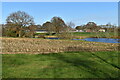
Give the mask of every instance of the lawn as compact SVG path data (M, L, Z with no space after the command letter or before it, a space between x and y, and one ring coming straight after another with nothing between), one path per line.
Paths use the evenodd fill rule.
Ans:
M114 36L114 32L108 32L110 33L106 32L74 32L73 35L80 36L95 37L110 37Z
M42 54L3 54L2 58L3 58L3 78L117 78L118 76L118 71L120 66L118 64L118 54L120 54L116 51L104 51L100 52L68 52L60 53Z
M72 36L74 38L83 38L96 37L101 37L108 38L112 38L117 36L117 34L113 32L73 32L71 33L67 36ZM48 35L50 36L54 36L59 37L59 35L62 35L62 37L68 34L55 34L53 35ZM45 35L43 36L47 35L46 36L49 34L43 33L39 33L34 35Z

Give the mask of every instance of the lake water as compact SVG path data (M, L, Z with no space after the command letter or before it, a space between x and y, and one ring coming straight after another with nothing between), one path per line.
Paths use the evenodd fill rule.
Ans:
M120 43L120 39L116 39L108 38L86 38L84 39L71 39L74 40L82 40L94 42L98 42L111 43ZM45 38L48 39L61 39L59 38Z
M120 43L120 39L116 39L108 38L86 38L84 39L72 39L75 40L82 40L95 42L99 42L112 43Z
M48 39L61 39L59 38L54 38L50 37L52 38L45 38Z

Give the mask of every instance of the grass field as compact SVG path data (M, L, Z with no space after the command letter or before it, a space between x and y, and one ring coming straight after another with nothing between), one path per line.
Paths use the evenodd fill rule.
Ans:
M106 38L118 38L118 35L116 31L116 33L112 32L72 32L69 34L59 34L51 35L48 36L53 36L60 37L60 35L61 35L62 38L63 36L67 35L67 38L72 38L70 37L75 38L81 39L93 37ZM44 33L44 34L43 33L39 33L39 35L45 35L47 36L48 34ZM38 35L37 33L36 35ZM119 38L120 38L120 37L119 36Z
M113 32L107 33L109 32L96 32L98 33L94 32L74 32L73 34L78 36L82 36L93 37L110 37L114 36L114 33Z
M105 51L103 52L70 52L45 54L3 54L3 78L114 78L118 77L118 70L120 69L118 65L118 55L119 53L115 51Z

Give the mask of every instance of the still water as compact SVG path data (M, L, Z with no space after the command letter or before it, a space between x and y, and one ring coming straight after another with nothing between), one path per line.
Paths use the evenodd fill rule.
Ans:
M84 39L71 39L74 40L82 40L94 42L98 42L111 43L120 43L120 39L116 39L108 38L86 38ZM48 39L61 39L59 38L45 38Z
M95 42L99 42L112 43L120 43L120 39L116 39L108 38L86 38L84 39L72 39L75 40L82 40Z

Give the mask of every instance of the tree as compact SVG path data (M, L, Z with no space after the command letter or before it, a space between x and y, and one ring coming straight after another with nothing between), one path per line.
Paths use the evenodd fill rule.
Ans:
M37 29L42 29L42 26L40 25L36 25L37 27Z
M57 33L64 32L67 28L67 26L63 20L59 17L53 17L51 20L52 25L53 23L54 31Z
M106 24L107 29L108 28L112 28L112 24L110 22Z
M72 22L68 22L67 25L66 31L68 31L68 32L73 30L75 26L76 25Z
M82 26L76 26L76 28L74 29L81 30L82 28Z
M75 24L71 21L72 22L68 22L67 25L68 27L73 28L75 27Z
M6 36L5 31L6 33L6 29L4 28L6 28L4 24L0 24L0 28L2 29L0 29L2 36Z
M27 27L29 28L25 30L29 30L29 37L33 37L34 35L34 31L38 29L37 25L31 25Z
M96 23L92 22L89 22L86 24L87 28L92 29L96 27L97 26Z
M97 25L97 24L93 22L88 22L85 26L86 29L89 29L93 31L97 31L102 27L98 26Z
M48 21L42 25L43 28L47 30L49 34L54 31L54 27L55 28L51 22Z
M18 32L18 36L21 37L22 37L21 34L21 30L22 32L23 28L34 24L34 22L33 17L32 17L25 12L23 11L19 11L12 13L8 16L6 20L8 25L10 26L17 27L16 29L17 31L15 32ZM16 26L13 26L14 25Z
M17 27L14 27L17 25L10 24L12 25L4 24L6 25L2 25L2 36L15 37L17 37Z

